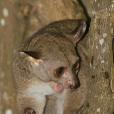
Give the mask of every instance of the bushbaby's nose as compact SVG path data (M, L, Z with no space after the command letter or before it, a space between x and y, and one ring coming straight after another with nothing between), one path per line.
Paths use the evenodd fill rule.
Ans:
M70 89L78 89L76 88L80 87L80 83L78 82L79 83L72 84L70 85Z

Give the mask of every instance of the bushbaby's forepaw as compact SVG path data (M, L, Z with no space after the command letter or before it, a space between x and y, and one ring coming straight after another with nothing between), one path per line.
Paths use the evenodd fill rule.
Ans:
M36 114L36 112L31 108L27 107L24 112L24 114Z

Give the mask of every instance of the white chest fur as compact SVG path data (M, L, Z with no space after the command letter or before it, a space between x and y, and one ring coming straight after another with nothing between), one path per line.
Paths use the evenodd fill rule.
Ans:
M50 95L54 94L55 92L52 88L52 87L48 85L49 84L41 81L33 83L29 88L28 87L24 93L24 95L29 97L33 97L41 95L41 96Z

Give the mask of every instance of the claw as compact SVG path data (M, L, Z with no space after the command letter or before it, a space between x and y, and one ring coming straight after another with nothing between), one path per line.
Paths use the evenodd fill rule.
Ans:
M26 108L24 112L24 114L36 114L36 112L31 108Z

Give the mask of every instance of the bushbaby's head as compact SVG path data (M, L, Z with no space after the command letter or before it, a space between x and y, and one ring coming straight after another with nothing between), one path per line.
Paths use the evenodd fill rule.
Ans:
M35 38L30 39L28 44L27 49L21 49L20 54L24 59L24 60L29 62L29 68L33 75L34 76L38 77L39 79L45 82L49 82L52 81L56 83L57 84L52 87L56 93L60 93L63 89L69 89L67 88L75 89L79 87L80 85L79 79L78 78L78 74L80 66L80 60L76 52L76 45L83 35L86 29L86 25L85 21L81 20L77 20L71 21L72 20L68 20L64 21L61 21L53 23L52 23L41 30L33 37Z

